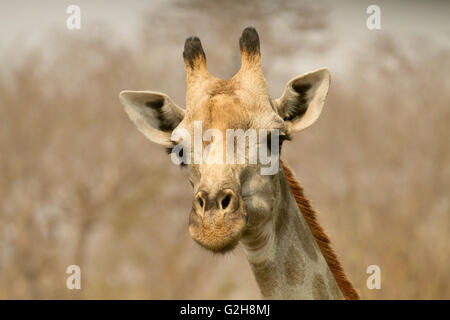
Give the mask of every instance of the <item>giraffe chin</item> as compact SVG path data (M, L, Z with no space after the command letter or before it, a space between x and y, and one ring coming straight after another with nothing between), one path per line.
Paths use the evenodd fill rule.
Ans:
M225 253L234 249L240 241L246 225L246 213L239 210L230 215L225 216L220 219L210 218L211 219L205 218L203 219L196 214L194 210L192 210L190 215L189 224L189 233L194 241L204 248L215 253Z

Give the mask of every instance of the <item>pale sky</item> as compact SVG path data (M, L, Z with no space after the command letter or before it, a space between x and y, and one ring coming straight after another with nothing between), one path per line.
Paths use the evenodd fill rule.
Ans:
M414 36L422 36L450 50L450 1L373 1L360 1L305 1L327 8L329 12L329 17L330 32L335 40L332 47L318 61L315 56L302 58L309 64L320 66L332 64L338 69L343 67L351 54L360 50L370 50L366 43L381 33L392 34L400 42ZM100 29L105 27L111 29L114 33L114 38L110 41L132 42L134 31L138 27L142 13L155 8L164 8L166 1L150 1L140 0L120 1L90 0L67 1L43 0L39 1L25 0L8 1L0 0L0 58L3 53L16 47L20 48L39 45L41 38L58 30L66 28L66 8L72 4L80 5L82 16L82 29L77 31L84 36L90 36ZM377 4L381 9L381 30L370 30L366 29L367 7L372 4ZM16 54L20 58L20 51Z

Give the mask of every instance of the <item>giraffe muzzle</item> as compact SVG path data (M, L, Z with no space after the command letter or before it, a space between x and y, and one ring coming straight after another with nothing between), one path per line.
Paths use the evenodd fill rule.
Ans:
M240 196L231 189L223 189L214 194L209 193L205 190L201 190L195 195L189 221L189 230L192 238L203 247L214 252L225 252L234 248L239 241L246 224L246 214L244 202Z

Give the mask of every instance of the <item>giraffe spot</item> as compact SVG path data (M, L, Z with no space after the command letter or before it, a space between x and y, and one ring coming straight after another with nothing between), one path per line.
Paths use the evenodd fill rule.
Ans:
M305 227L306 222L302 221L300 217L296 216L294 223L294 225L296 232L301 244L303 249L308 256L312 261L317 261L318 256L317 256L315 243L314 242L313 236L309 228Z
M328 287L330 288L331 294L332 295L334 299L342 299L344 298L342 293L338 286L336 281L331 271L328 271L327 276Z
M266 260L260 263L251 263L251 266L260 289L263 296L266 297L270 297L274 292L277 285L276 272L276 266L274 262Z
M275 227L276 236L277 242L281 241L283 236L286 232L288 228L289 220L289 216L287 210L283 207L278 213L276 220Z
M289 248L284 261L284 270L286 278L287 284L293 286L299 284L303 284L305 276L305 264L304 260L299 251L292 244Z
M312 285L312 289L313 299L318 300L323 300L330 299L326 284L322 276L318 274L316 274L313 279Z

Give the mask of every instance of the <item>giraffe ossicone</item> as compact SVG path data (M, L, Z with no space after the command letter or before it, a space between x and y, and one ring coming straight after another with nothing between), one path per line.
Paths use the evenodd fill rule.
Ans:
M231 250L241 243L260 289L263 298L280 299L358 299L358 294L344 274L341 266L323 230L317 222L316 214L303 194L303 190L288 167L277 157L275 169L271 174L262 174L268 163L261 158L254 159L253 141L273 141L267 137L272 133L277 133L278 144L266 143L265 148L278 155L284 142L316 121L321 113L330 83L330 72L324 68L294 78L289 81L282 95L277 99L270 98L262 71L259 36L254 28L249 27L244 30L239 41L241 56L241 68L232 78L225 80L212 76L207 69L206 56L199 38L193 37L186 39L183 55L186 72L186 109L179 107L166 94L150 91L122 91L119 97L124 109L140 131L150 140L167 148L183 167L193 187L193 202L189 217L189 232L192 238L204 248L217 253L223 253ZM227 130L241 130L245 143L238 145L238 141L232 140L231 157L240 161L217 161L231 155L222 137L227 136ZM206 140L194 135L195 126L200 122L207 135ZM186 145L201 147L188 149Z

